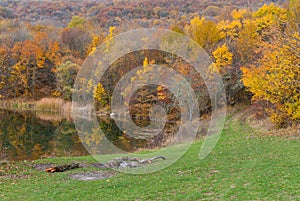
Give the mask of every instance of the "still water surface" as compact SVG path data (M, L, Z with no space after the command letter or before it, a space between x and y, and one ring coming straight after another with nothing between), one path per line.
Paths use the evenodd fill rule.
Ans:
M81 142L77 134L73 122L61 118L59 114L55 114L32 112L17 112L4 110L0 110L0 155L2 160L30 160L39 159L45 157L68 156L73 156L86 155L88 154Z
M49 157L70 156L79 156L90 155L83 145L83 144L87 145L93 143L98 144L97 140L101 141L102 137L96 134L96 136L90 135L83 139L79 138L73 122L71 119L67 119L56 113L34 112L19 112L3 110L0 110L0 160L18 161L19 160L32 160ZM160 134L150 140L140 139L129 136L120 131L114 120L110 119L99 119L98 121L103 132L109 140L112 143L123 150L131 152L143 148L153 148L163 142L164 135ZM122 123L126 124L126 120L122 122Z

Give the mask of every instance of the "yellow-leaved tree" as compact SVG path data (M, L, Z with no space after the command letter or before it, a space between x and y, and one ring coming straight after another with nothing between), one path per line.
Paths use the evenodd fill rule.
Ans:
M187 35L191 37L196 42L207 51L211 52L211 51L218 42L220 40L225 36L223 35L222 35L221 31L215 22L208 20L206 20L203 16L202 18L196 17L190 21L190 25L185 28L186 30Z
M282 38L278 38L276 43L268 44L264 51L264 56L259 61L257 66L253 65L247 68L242 68L243 74L243 81L244 83L254 95L254 99L261 99L270 102L275 107L268 109L271 115L271 120L276 123L278 127L286 126L290 122L295 122L300 121L300 43L300 38L298 34L294 34L289 36L286 35Z
M94 97L99 104L100 102L100 104L102 107L106 105L108 102L108 97L106 92L104 88L101 83L98 83L98 85L94 87L94 93L93 91Z
M222 73L223 72L225 72L225 69L222 68L227 67L232 64L233 54L231 53L226 45L227 44L223 44L223 45L217 48L213 53L214 58L215 60L215 64L217 68L218 71Z
M266 4L253 13L253 16L258 26L257 32L263 34L261 35L267 34L268 38L272 32L271 27L277 27L277 29L279 29L287 23L287 10L276 5L272 3L270 5L266 5Z
M256 51L260 44L261 37L260 36L257 32L258 28L258 24L253 20L246 19L248 20L244 20L243 27L243 28L239 30L239 32L238 36L236 40L236 50L240 57L240 62L245 63L249 63L253 62L256 58L258 54Z
M100 37L96 35L97 36L94 36L92 41L88 48L87 53L88 56L93 55L96 51L97 46L100 45L101 41L101 38Z

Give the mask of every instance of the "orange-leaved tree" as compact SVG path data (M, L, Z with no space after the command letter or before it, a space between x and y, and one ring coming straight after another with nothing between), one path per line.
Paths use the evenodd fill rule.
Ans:
M55 82L53 82L55 78L54 73L56 66L60 64L60 48L58 42L51 40L46 32L38 32L34 34L33 40L27 40L15 43L11 51L10 58L13 62L11 69L10 74L7 80L6 80L12 88L14 96L20 96L18 95L27 96L35 96L38 91L35 89L40 89L44 87L50 87Z

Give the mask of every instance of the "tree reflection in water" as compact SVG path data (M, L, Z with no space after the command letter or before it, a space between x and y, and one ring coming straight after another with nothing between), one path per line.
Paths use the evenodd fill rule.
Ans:
M72 156L87 155L88 153L82 145L77 134L73 123L64 119L58 118L57 114L53 114L53 119L50 113L41 115L41 113L29 112L17 112L2 110L0 112L0 145L1 143L0 155L6 158L0 158L3 159L16 161L19 160L30 160L39 159L44 157L65 156ZM43 115L47 117L43 119ZM38 118L40 115L42 118Z
M93 154L93 155L102 154L107 150L100 150L102 144L107 142L98 130L91 130L91 132L78 136L76 129L72 120L63 118L60 114L43 112L17 112L4 110L0 110L0 152L1 160L17 161L20 160L32 160L49 157L70 156L79 156ZM168 122L163 131L156 135L149 138L142 138L136 137L143 134L138 133L122 132L115 123L116 119L105 119L99 118L98 121L101 129L110 142L122 150L128 152L133 152L142 149L149 149L164 146L167 142L178 129L177 122ZM117 120L119 124L126 124L126 119L121 120ZM90 153L83 147L88 145ZM147 124L150 122L143 122Z

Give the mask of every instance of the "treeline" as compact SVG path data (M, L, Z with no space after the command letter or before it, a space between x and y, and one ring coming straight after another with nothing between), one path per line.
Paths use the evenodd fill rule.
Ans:
M220 13L212 7L201 16L195 16L190 20L183 17L175 23L167 23L172 30L189 36L208 52L211 57L215 62L215 70L222 75L226 89L228 104L234 104L248 99L253 96L253 100L263 100L272 119L278 126L284 126L300 121L300 73L299 60L300 39L299 35L300 23L300 5L298 0L292 0L283 7L272 4L262 6L256 12L249 9L231 9ZM101 42L109 40L115 34L127 28L122 27L112 28L106 32L91 20L74 15L67 26L63 28L51 25L37 25L29 23L23 23L13 20L0 20L0 27L1 31L0 42L0 95L2 99L19 98L25 98L34 99L52 96L61 97L67 100L71 100L73 89L74 80L80 67L84 60ZM101 83L90 89L96 99L103 108L109 104L114 85L119 77L128 70L123 64L122 70L116 70L119 62L107 74ZM136 64L143 65L143 62L163 63L168 59L168 55L163 58L157 58L157 54L151 54L144 52L136 57ZM192 69L186 64L177 65L178 59L170 65L187 76L193 76ZM200 80L194 88L199 91L205 86ZM209 110L209 101L205 100L203 110ZM125 59L121 62L133 63L133 59ZM213 14L215 18L204 17L207 13ZM203 100L207 97L197 97ZM192 81L197 78L191 77Z

